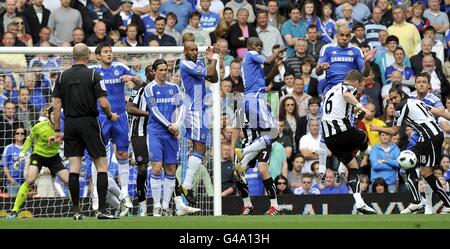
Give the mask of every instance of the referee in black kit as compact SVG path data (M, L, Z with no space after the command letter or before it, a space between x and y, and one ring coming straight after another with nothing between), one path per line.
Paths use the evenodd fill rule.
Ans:
M52 93L55 119L55 139L59 142L64 138L64 154L70 161L69 188L74 210L74 220L82 220L82 216L79 204L79 177L83 152L86 147L93 160L97 169L97 185L99 201L99 211L97 214L97 219L112 219L115 217L106 210L106 196L108 184L106 152L105 145L102 139L101 127L97 119L98 114L97 107L97 101L110 120L115 121L119 119L119 116L111 111L110 105L106 97L107 93L104 85L101 81L101 77L99 73L87 68L90 51L88 47L84 44L80 43L73 46L73 59L75 64L69 69L61 73L56 82ZM60 120L61 108L64 108L65 122L65 126L64 135L60 133Z

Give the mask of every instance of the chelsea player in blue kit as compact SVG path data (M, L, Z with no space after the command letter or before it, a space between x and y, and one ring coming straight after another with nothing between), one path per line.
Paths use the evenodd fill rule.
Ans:
M184 100L188 108L184 124L186 129L185 137L193 142L193 149L188 158L188 166L185 178L179 188L180 192L187 198L191 206L195 206L195 199L192 188L193 180L196 173L202 162L206 149L206 142L208 130L208 125L207 120L209 119L204 102L205 94L206 96L205 79L215 84L218 80L218 74L216 68L216 63L218 63L220 49L216 44L212 49L208 48L206 56L210 63L206 68L201 61L197 60L198 54L198 46L193 42L186 42L184 46L184 51L185 59L180 62L180 76L186 95L190 98Z
M346 26L343 26L338 29L336 34L337 42L325 45L321 50L319 60L315 69L316 75L321 76L326 70L326 76L324 82L318 91L324 96L332 87L343 82L347 72L357 69L361 73L363 77L368 77L370 73L370 62L376 53L376 49L370 50L364 54L362 53L361 49L350 44L351 34L351 29ZM319 158L319 173L321 182L323 183L325 179L324 177L326 168L326 159L328 150L321 135Z
M171 216L172 212L169 208L170 201L174 190L176 178L175 174L178 161L178 143L179 125L183 118L185 112L179 88L176 84L170 83L166 81L168 65L164 59L158 59L153 63L152 68L156 78L144 88L144 94L149 112L149 121L147 125L147 143L149 147L149 158L152 164L151 183L153 202L153 216ZM163 166L165 171L163 197L162 207L161 205L161 170Z
M131 81L139 86L143 82L137 76L133 76L129 67L121 63L113 62L112 49L110 45L106 43L100 43L95 50L95 54L99 64L93 67L102 77L102 82L105 86L108 94L107 98L111 105L112 111L118 114L120 118L117 122L110 122L99 106L99 114L98 119L101 125L103 137L106 141L111 140L116 146L117 151L116 156L119 163L119 170L122 195L126 196L127 206L132 206L131 201L128 195L129 169L128 152L129 142L128 133L129 131L127 114L125 108L125 97L124 86L126 82Z
M248 52L245 53L241 69L244 83L244 100L242 107L238 107L236 112L231 144L234 147L237 141L240 129L243 129L244 137L242 149L236 149L237 162L235 167L240 179L237 184L242 196L244 203L244 208L242 214L246 215L250 214L255 210L251 203L247 184L245 178L245 173L247 169L255 164L255 159L258 159L258 170L264 183L264 186L269 197L271 205L266 214L271 215L275 215L279 214L275 186L269 170L269 164L272 144L278 136L278 130L276 121L270 110L266 100L266 82L262 64L272 64L286 49L284 46L274 49L273 54L269 57L265 59L261 54L263 47L263 42L258 37L250 37L247 42Z

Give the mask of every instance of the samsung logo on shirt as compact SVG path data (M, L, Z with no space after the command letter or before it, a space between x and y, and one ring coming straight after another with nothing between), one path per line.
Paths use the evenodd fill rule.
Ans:
M156 101L158 103L173 103L175 102L175 98L157 98Z
M352 57L332 57L331 60L331 62L353 62L354 60L354 58Z
M119 77L119 79L104 79L100 81L103 82L105 84L114 84L121 83L122 81Z

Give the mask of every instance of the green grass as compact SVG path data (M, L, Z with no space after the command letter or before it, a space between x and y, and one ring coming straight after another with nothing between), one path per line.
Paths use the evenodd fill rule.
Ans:
M287 215L283 216L225 216L217 217L209 216L163 217L127 217L116 220L99 220L89 217L81 221L75 221L70 218L27 218L7 220L8 219L0 219L0 229L18 229L22 228L33 229L87 229L125 229L169 229L173 228L182 229L265 229L298 229L325 228L338 229L342 228L355 229L365 228L380 229L402 228L406 229L425 228L450 229L450 215L375 215L371 216L355 215L314 215L310 216L292 215Z

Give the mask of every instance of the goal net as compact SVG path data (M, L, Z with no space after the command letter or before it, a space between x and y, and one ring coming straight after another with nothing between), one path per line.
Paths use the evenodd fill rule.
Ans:
M13 166L17 159L24 141L32 126L38 122L46 118L46 110L51 101L51 90L59 74L72 66L72 47L53 47L14 48L0 48L0 54L5 58L10 58L5 64L0 63L0 109L2 113L0 132L0 152L2 156L0 170L0 217L7 215L12 208L18 191L26 176L28 162L21 163L16 170ZM220 129L219 120L214 120L220 118L220 101L209 101L210 130L205 158L195 178L193 186L197 201L197 208L201 208L200 215L221 215ZM27 199L20 209L18 217L63 217L70 216L72 211L67 186L59 179L51 175L48 169L44 167L41 171L37 180L31 188ZM145 81L145 68L153 63L156 59L163 58L168 62L168 81L179 85L182 92L182 84L180 84L179 67L180 61L183 57L183 47L142 47L138 48L124 47L113 47L114 61L120 62L130 67L133 72ZM92 206L92 180L84 159L80 176L80 203L82 211L85 215L95 215ZM138 171L133 154L133 150L130 143L130 161L129 194L133 201L134 208L130 210L129 215L136 215L138 211L138 205L136 183ZM179 163L177 171L177 179L181 184L187 169L187 159L192 147L191 142L182 136L179 142ZM109 162L109 174L120 184L117 160L114 155L112 146L110 153ZM146 184L147 194L148 215L151 215L153 208L150 184L151 166L149 164ZM218 84L208 84L210 95L206 98L210 100L220 99ZM127 101L134 85L130 82L125 84L125 94ZM199 59L205 59L205 48L200 47ZM90 64L97 64L95 57L92 53ZM173 199L170 207L175 210ZM69 164L65 161L67 169Z

